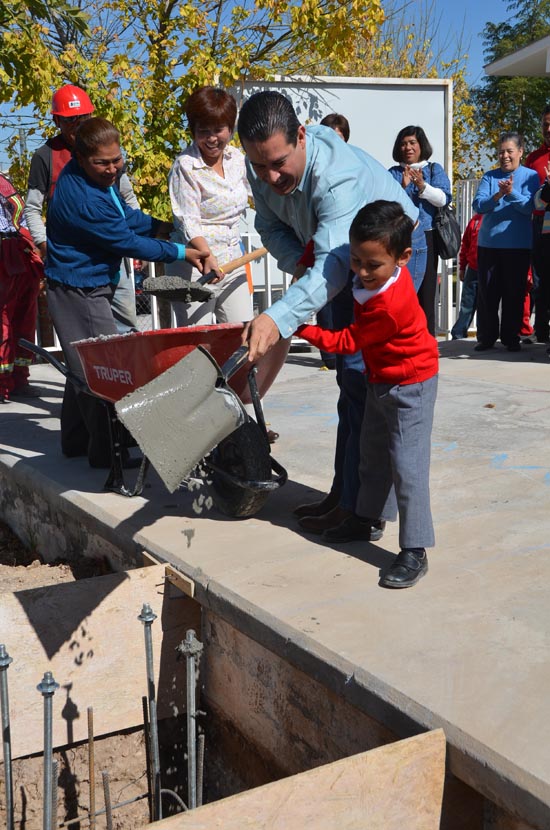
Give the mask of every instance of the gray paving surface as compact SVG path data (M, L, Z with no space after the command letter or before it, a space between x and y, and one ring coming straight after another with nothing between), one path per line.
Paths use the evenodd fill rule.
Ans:
M421 723L445 725L453 745L510 779L539 801L550 805L550 364L542 345L525 346L519 355L500 349L477 355L472 340L441 344L441 374L433 438L432 493L437 546L430 554L430 574L413 589L391 592L378 587L379 569L388 565L397 551L397 528L391 525L380 543L325 546L318 538L302 536L291 514L292 506L329 488L336 425L334 372L322 371L316 353L292 354L265 401L266 418L281 435L272 452L289 471L290 483L272 496L260 514L245 521L230 520L199 506L189 492L168 493L154 477L143 498L127 499L101 491L104 473L88 469L83 459L64 460L59 451L57 430L62 378L49 367L33 367L33 380L49 391L44 400L10 403L0 409L0 464L41 472L68 499L124 538L130 537L206 585L222 592L263 625L273 626L326 659L350 667L358 683L400 706Z

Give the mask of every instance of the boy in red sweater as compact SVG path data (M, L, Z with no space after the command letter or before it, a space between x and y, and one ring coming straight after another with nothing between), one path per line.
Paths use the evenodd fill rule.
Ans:
M428 333L425 315L420 306L406 265L412 253L411 240L413 224L398 203L379 200L367 205L359 211L350 228L351 267L354 273L355 322L344 330L335 332L308 325L300 326L296 334L328 352L352 354L361 349L367 370L367 397L361 437L360 488L355 513L327 536L332 541L348 541L365 537L375 518L393 521L399 516L399 554L380 580L382 587L403 588L413 586L428 570L426 549L435 543L430 506L429 479L431 434L437 389L438 353L436 340Z

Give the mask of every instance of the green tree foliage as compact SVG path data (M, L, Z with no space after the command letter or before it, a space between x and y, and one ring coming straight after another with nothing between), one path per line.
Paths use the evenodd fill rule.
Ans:
M75 35L83 35L88 31L87 17L80 8L71 5L65 0L0 0L0 70L3 82L0 88L0 100L9 100L21 72L25 76L31 74L27 68L25 72L24 60L33 60L31 73L41 76L42 62L51 63L52 57L46 44L36 43L46 37L48 29L70 31Z
M23 32L30 33L34 22L41 21L54 25L69 26L82 33L87 30L87 19L81 10L61 0L48 1L40 0L1 0L0 5L0 31L7 31L15 29Z
M118 126L141 205L160 216L168 216L167 173L184 137L184 104L191 90L200 85L216 83L238 88L244 80L273 78L276 74L311 71L329 58L334 71L341 71L360 30L364 47L384 19L380 0L301 0L300 4L287 0L204 0L95 0L89 7L90 32L82 35L70 27L48 25L42 41L47 47L51 62L40 78L22 66L20 76L8 80L17 104L29 102L31 90L33 103L44 127L49 123L48 112L51 92L63 82L72 82L86 89L100 114L110 118Z
M527 148L533 149L540 144L540 121L542 110L550 101L550 80L544 78L522 77L504 77L486 76L480 85L472 91L472 98L475 108L475 120L481 141L493 157L499 134L504 131L513 130L524 134ZM522 48L547 35L550 30L550 0L513 0L505 5L511 17L509 21L501 24L487 23L484 30L484 56L487 63L500 59Z

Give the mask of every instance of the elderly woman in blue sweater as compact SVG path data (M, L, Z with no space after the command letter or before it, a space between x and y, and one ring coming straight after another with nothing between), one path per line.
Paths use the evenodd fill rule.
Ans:
M91 118L81 124L76 135L73 158L61 172L47 215L47 257L45 265L49 309L68 367L74 375L84 380L82 366L72 343L82 339L118 333L111 309L111 303L120 272L122 257L165 262L186 259L201 270L207 253L155 238L158 233L164 235L173 227L140 211L129 208L120 195L116 186L117 176L123 165L118 130L103 118ZM99 400L76 390L69 381L65 389L61 418L61 443L65 456L87 455L91 467L109 467L111 462L106 409Z
M515 132L505 132L500 136L498 153L499 167L486 172L481 181L473 201L473 210L484 216L478 238L477 351L484 351L492 348L499 336L502 344L511 352L519 351L524 299L530 262L532 240L531 217L535 194L539 187L539 178L536 171L520 166L524 148L522 136ZM501 313L499 322L499 305Z

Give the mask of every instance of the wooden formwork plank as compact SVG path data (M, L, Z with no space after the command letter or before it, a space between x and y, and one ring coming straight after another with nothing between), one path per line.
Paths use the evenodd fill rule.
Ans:
M445 737L442 729L430 732L357 755L263 786L147 826L161 830L212 830L215 826L226 830L300 830L311 827L315 830L434 830L439 829L445 767Z
M53 697L53 747L70 744L87 738L87 707L94 708L94 733L98 736L137 726L143 722L142 697L147 694L144 627L138 618L144 603L148 603L157 617L151 627L158 713L161 718L185 711L185 661L177 661L175 648L184 638L188 627L200 631L200 607L165 580L165 565L154 565L130 571L2 595L0 606L0 638L13 660L7 672L11 723L12 753L14 758L43 751L43 698L36 688L47 670L61 686Z

